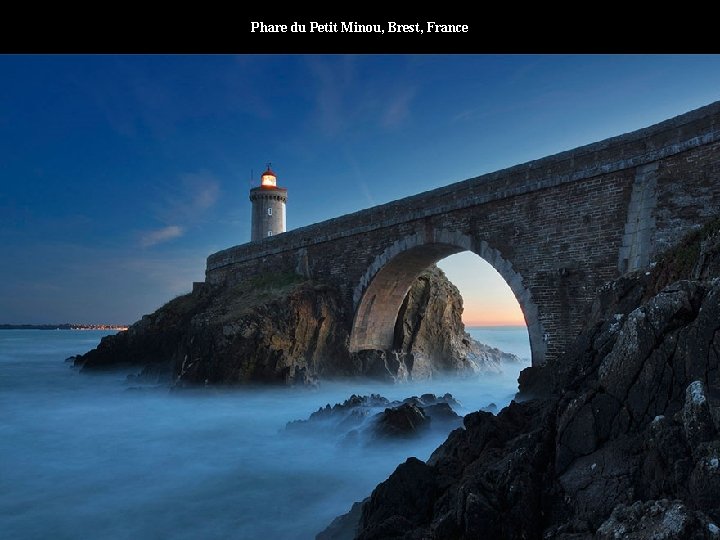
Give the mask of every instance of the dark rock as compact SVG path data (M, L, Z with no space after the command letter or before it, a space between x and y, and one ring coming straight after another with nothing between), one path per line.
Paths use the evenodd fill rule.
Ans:
M498 409L497 405L493 402L482 408L483 411L490 412L494 414L496 413Z
M366 419L376 414L378 410L391 406L389 400L377 394L372 394L368 396L353 395L341 404L336 404L331 407L328 403L325 407L320 407L317 411L311 414L308 420L298 420L288 423L286 428L290 430L311 429L320 429L326 432L329 427L339 433L343 433L352 428L362 425Z
M334 519L328 527L323 531L316 535L316 540L352 540L355 538L362 515L362 510L364 501L353 504L349 512Z
M666 254L651 271L626 275L602 289L584 329L562 358L522 371L518 399L495 416L482 411L465 416L463 429L455 429L418 472L426 481L425 493L398 468L388 481L377 488L365 504L357 538L421 538L444 539L496 538L513 539L720 538L720 438L717 431L720 414L720 244L720 220L715 226L707 227L678 248L680 254ZM413 516L408 509L409 501L419 508Z
M448 403L437 403L435 404L426 406L422 409L425 415L429 417L434 423L441 422L457 422L459 427L463 419L456 413Z
M362 443L370 443L379 439L405 439L420 435L431 427L435 430L441 430L446 433L462 424L462 418L452 408L460 406L450 393L440 397L430 394L425 394L420 397L415 396L399 401L392 402L375 393L369 396L361 396L353 395L342 403L320 408L306 420L298 420L288 423L286 427L288 431L307 431L340 436L342 445Z
M369 500L363 505L361 521L361 533L356 537L363 540L381 540L395 538L413 538L405 535L408 531L427 522L431 515L438 492L438 484L434 470L418 459L411 457L396 469L388 479L377 486ZM414 537L420 537L418 532Z
M696 459L694 467L690 475L688 484L689 500L693 501L695 507L705 511L715 520L720 523L720 481L720 441L716 440L710 443L702 444L695 448Z
M685 402L682 413L683 423L686 438L692 446L696 446L700 443L707 442L715 437L716 431L710 410L705 388L703 381L697 380L689 384L686 390Z
M629 506L621 505L614 509L611 515L599 528L595 536L596 540L615 540L620 538L631 540L697 539L716 538L720 536L717 526L709 521L702 513L694 512L679 500L669 501L664 499L657 501L637 502Z
M643 461L640 471L640 475L637 487L637 493L640 498L650 500L660 498L669 493L683 494L683 486L687 486L692 464L682 426L664 416L657 416L646 429L643 436L644 445L641 456Z
M416 436L429 428L431 420L429 416L425 414L423 409L413 404L406 403L394 408L388 408L377 417L373 432L376 436L384 438L403 438Z
M635 451L638 440L632 438L624 437L610 442L591 454L578 458L559 476L558 481L566 498L570 501L568 505L574 515L581 516L583 521L593 527L598 527L618 503L631 503L634 496L633 483L634 475L639 463Z

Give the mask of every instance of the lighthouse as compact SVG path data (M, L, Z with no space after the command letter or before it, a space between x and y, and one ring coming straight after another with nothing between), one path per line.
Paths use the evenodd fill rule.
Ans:
M256 241L282 233L286 231L286 213L287 189L277 186L277 175L271 170L269 162L266 171L262 173L260 186L250 189L250 199L252 203L251 241Z

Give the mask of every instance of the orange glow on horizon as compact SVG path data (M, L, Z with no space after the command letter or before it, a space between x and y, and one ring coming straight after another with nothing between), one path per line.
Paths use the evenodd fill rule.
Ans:
M494 309L479 310L465 309L462 316L462 320L465 326L526 326L523 314L518 305L513 306L494 306Z
M462 296L464 307L461 321L467 326L519 326L526 327L524 316L516 297L503 277L486 261L473 253L468 251L450 256L442 260L438 265L445 273L449 280L457 287Z

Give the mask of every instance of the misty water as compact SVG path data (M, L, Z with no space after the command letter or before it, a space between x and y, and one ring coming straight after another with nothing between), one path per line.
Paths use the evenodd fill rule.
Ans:
M166 387L130 387L123 372L83 375L62 360L68 356L92 349L108 331L0 331L0 537L9 539L84 538L123 539L167 538L182 539L311 539L336 516L347 511L353 502L364 498L410 455L426 460L447 434L432 433L422 439L392 444L340 445L335 433L318 436L282 431L288 421L306 418L321 406L343 401L353 394L379 393L393 400L426 393L452 393L463 405L462 415L495 402L500 408L510 402L516 390L518 371L530 363L527 333L524 328L469 329L475 338L527 359L522 365L510 365L502 375L487 375L466 379L447 379L397 385L364 382L324 383L316 390L275 388L170 392Z

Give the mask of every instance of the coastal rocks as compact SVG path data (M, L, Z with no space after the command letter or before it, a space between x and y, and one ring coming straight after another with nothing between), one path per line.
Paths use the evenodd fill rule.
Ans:
M373 431L378 437L385 438L405 438L415 436L429 428L431 417L420 407L412 403L405 403L397 407L385 409L385 411L379 415L373 427Z
M432 428L446 432L461 425L462 419L454 409L459 409L460 405L450 394L439 396L424 394L419 397L414 396L401 401L390 401L376 393L368 396L352 396L341 404L327 405L315 412L306 420L299 420L288 423L286 429L293 432L311 432L334 433L342 443L357 442L367 443L379 440L406 439L420 436Z
M316 540L353 540L357 532L357 526L360 521L362 514L363 505L365 501L354 503L348 513L334 519L332 523L322 532L316 536Z
M303 281L296 275L274 275L252 280L231 288L200 288L192 293L176 298L152 314L145 316L126 331L103 339L97 348L82 356L78 362L87 370L128 365L141 367L143 375L165 376L176 386L219 384L238 384L252 382L296 384L308 384L321 374L350 375L352 371L346 348L347 337L342 322L342 316L335 291L321 285Z
M288 277L289 284L279 287L258 287L249 292L245 283L236 288L243 291L228 299L226 291L220 291L220 299L211 303L208 309L192 316L186 340L187 350L174 366L174 386L266 383L301 385L314 385L319 377L352 375L353 371L346 350L347 337L343 323L344 316L335 291L323 285L310 282L293 282Z
M685 434L686 439L694 446L711 440L716 434L715 426L712 418L704 385L702 381L696 380L689 384L686 390L685 404L682 411L682 417Z
M469 358L471 340L466 333L461 318L463 310L462 298L457 288L448 280L440 269L434 266L417 278L404 300L398 315L398 321L395 328L395 339L393 350L401 353L409 376L415 379L429 378L440 372L473 372L473 365Z
M412 457L376 488L364 506L356 537L364 540L398 538L530 538L536 535L536 523L542 511L542 501L537 497L539 487L544 481L544 476L535 472L537 465L547 460L547 449L552 440L548 423L553 419L549 416L532 426L528 423L537 420L533 413L539 412L534 404L513 404L496 417L489 413L480 412L467 415L464 420L465 429L455 429L442 446L436 450L426 464ZM345 522L344 530L352 529L352 524Z
M304 430L313 431L334 432L340 434L344 434L360 425L380 410L390 406L389 400L377 394L372 394L368 396L353 395L342 403L321 407L306 420L296 420L288 423L285 429L295 431Z
M293 273L269 274L226 287L200 287L189 294L178 297L117 335L105 337L96 349L73 360L86 371L120 367L140 368L142 380L165 381L176 387L260 383L296 385L315 385L320 378L362 376L391 381L425 378L442 373L469 373L477 371L476 363L469 359L472 350L485 351L482 362L499 362L513 357L475 344L465 332L461 319L462 300L458 291L438 268L432 267L418 278L408 294L398 320L397 346L394 350L349 352L349 314L344 311L337 291L326 285L307 280Z
M361 517L355 524L345 523L345 530L356 530L355 538L511 539L720 538L720 373L720 277L715 273L720 257L713 224L661 259L653 270L625 276L602 290L585 329L564 356L544 366L528 368L521 374L519 398L498 414L476 413L465 416L463 429L454 430L423 467L415 466L428 492L406 489L406 474L400 468L365 501ZM408 506L421 509L413 517L408 516Z
M413 357L399 351L366 349L351 354L351 359L356 368L356 372L365 377L386 381L399 382L404 382L411 379L412 361Z
M519 364L522 360L514 354L505 352L499 349L469 338L469 349L468 358L472 365L472 369L478 373L502 373L506 364Z
M615 540L621 538L631 540L707 539L720 538L720 529L700 512L695 512L690 509L679 500L669 501L665 499L659 501L637 502L630 506L620 505L614 509L609 519L600 526L594 540Z
M521 362L517 356L475 341L465 330L461 317L463 310L462 298L457 288L450 282L439 268L433 266L419 276L406 296L398 314L393 347L389 350L361 350L351 355L357 371L367 377L397 382L426 379L449 374L470 375L481 373L499 373L503 371L503 364Z
M410 457L396 469L389 479L377 486L372 497L364 504L361 517L361 532L356 538L364 540L378 540L390 538L422 538L427 531L423 526L432 515L434 503L440 492L440 488L437 477L433 470L420 460ZM406 531L413 531L412 536L405 536Z

